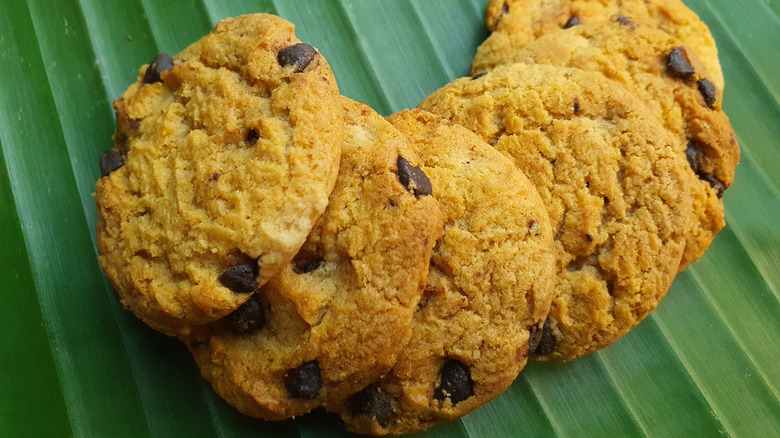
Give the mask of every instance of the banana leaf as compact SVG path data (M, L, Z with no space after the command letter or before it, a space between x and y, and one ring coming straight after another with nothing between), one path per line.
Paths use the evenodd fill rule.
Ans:
M244 417L216 396L180 343L151 330L123 308L96 261L93 186L99 175L97 158L110 144L115 121L111 103L136 77L140 64L148 63L158 52L176 53L207 32L222 18L253 12L273 12L296 23L299 38L319 48L333 66L342 94L367 103L383 115L414 106L436 88L468 72L469 63L486 32L481 20L486 0L1 0L0 5L0 437L139 437L346 436L336 417L320 412L289 421L271 423ZM423 434L430 437L599 436L780 436L780 142L780 0L685 0L710 27L718 43L727 84L723 101L743 149L735 183L724 195L728 224L702 259L680 274L660 308L626 336L605 350L565 364L531 363L507 392L489 404L458 421L440 425Z

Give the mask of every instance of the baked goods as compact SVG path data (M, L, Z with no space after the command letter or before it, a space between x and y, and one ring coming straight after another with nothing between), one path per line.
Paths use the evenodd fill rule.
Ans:
M356 395L339 410L350 431L375 434L398 434L424 430L436 423L460 417L498 396L509 386L526 363L532 335L543 323L552 298L554 273L553 231L541 200L527 177L507 159L466 129L419 110L406 110L389 117L390 122L410 138L414 150L421 157L420 168L430 177L434 197L440 202L445 223L444 232L434 248L425 293L415 315L411 339L388 374Z
M441 114L450 106L474 132L422 110L403 111L389 118L396 128L364 105L343 99L335 125L326 117L319 121L344 142L335 191L330 193L327 210L297 246L276 271L241 250L228 253L225 268L209 271L219 284L242 298L206 315L198 315L209 301L147 319L154 326L183 340L217 393L248 415L271 420L296 417L318 407L339 413L350 430L378 434L415 432L469 413L509 387L532 353L542 360L567 360L605 347L637 324L661 300L679 267L699 256L723 222L718 193L729 184L739 154L721 110L721 91L694 54L673 37L651 28L652 19L619 15L599 23L567 25L514 52L509 62L538 63L592 70L522 65L459 81L429 99ZM224 91L227 79L207 80L201 94L176 95L184 82L200 78L190 62L231 76L219 63L236 63L237 81L253 91L252 60L241 54L263 49L240 25L231 39L210 47L201 40L175 59L161 54L139 76L142 85L117 103L119 128L116 138L121 145L100 157L105 176L98 192L107 218L115 207L134 206L131 195L117 196L101 187L136 167L149 137L160 155L143 163L149 169L163 168L176 176L211 165L219 155L159 138L172 132L205 130L176 115L212 120L216 147L234 146L222 137L233 107L252 112L243 95ZM177 240L156 252L155 263L172 259L197 268L199 254L188 247L191 223L157 221L147 228ZM271 61L283 69L280 86L289 85L316 66L321 56L312 47L296 43L275 51ZM294 114L287 125L266 121L264 133L254 126L238 137L249 149L264 141L276 147L302 126ZM226 233L254 232L265 213L230 207L219 212L244 216L220 229ZM251 181L198 197L200 204L223 202L225 197L263 184ZM161 202L191 211L181 195L199 188L183 177L180 186ZM122 270L124 248L101 236L101 248L115 258L106 269ZM302 178L281 178L268 185L286 187L321 175L319 164L301 171ZM252 199L271 199L281 207L302 208L296 196L265 194ZM124 215L101 223L105 234L122 235ZM159 309L158 295L145 294L130 307ZM335 92L314 96L306 108L327 106ZM244 166L266 159L268 155L231 161ZM185 295L168 301L187 306L190 290L182 286ZM145 122L158 119L162 129L151 135ZM304 79L335 85L329 74ZM213 184L225 179L227 172L208 173ZM197 238L197 242L217 254L223 249ZM158 210L166 220L177 215L168 207ZM698 204L689 198L698 189L706 197ZM282 126L278 136L263 137L274 126ZM150 111L142 122L135 119L138 109ZM524 172L535 181L544 199L536 192ZM218 60L204 65L203 52ZM195 222L195 229L221 220ZM148 283L157 276L142 269ZM273 100L276 90L258 97ZM447 224L440 239L442 215ZM132 253L143 258L146 248Z
M424 100L419 106L469 128L512 160L532 179L544 202L555 230L557 254L557 285L544 340L535 351L538 358L564 361L595 351L610 344L626 333L654 309L671 284L680 262L691 215L690 189L685 175L687 163L677 155L672 138L625 87L597 73L553 66L516 64L500 67L477 79L461 78L443 87Z
M102 175L95 188L98 213L97 238L101 264L126 306L153 328L169 334L186 333L190 325L207 323L230 313L247 300L253 291L291 261L325 207L336 177L343 134L343 118L336 82L326 61L316 50L296 39L293 24L275 16L259 14L221 21L213 32L174 57L158 55L152 65L141 68L137 81L115 102L117 121L115 147L101 156Z
M677 155L689 163L687 175L693 204L694 218L686 237L686 247L680 267L680 271L703 254L717 233L725 226L722 198L723 192L732 182L740 153L734 132L722 108L721 93L708 78L708 72L692 52L684 47L679 40L660 30L646 25L637 24L626 26L614 21L579 25L542 36L514 54L511 62L547 64L598 72L625 85L634 95L644 102L654 117L673 135Z
M433 246L442 231L442 219L438 204L424 188L427 177L418 170L411 179L406 179L405 167L420 162L403 135L367 106L342 98L345 111L345 137L339 175L328 205L299 253L243 306L223 320L209 326L194 328L190 336L184 337L204 377L211 382L218 394L244 413L264 419L277 420L301 415L316 407L335 405L380 377L390 369L410 336L413 315L422 294Z
M472 74L488 71L498 65L506 64L515 52L540 36L566 28L588 23L619 20L626 25L647 24L665 31L678 39L701 59L709 72L710 79L720 91L725 87L716 45L706 25L687 7L679 0L489 0L485 14L485 21L492 34L479 48L472 65Z

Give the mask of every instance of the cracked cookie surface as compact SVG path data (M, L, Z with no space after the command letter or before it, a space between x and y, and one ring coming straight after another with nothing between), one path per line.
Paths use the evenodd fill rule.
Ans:
M188 331L189 326L213 321L233 311L294 256L325 207L337 175L343 132L337 85L327 62L316 50L296 39L293 24L272 15L258 14L220 21L212 32L173 58L161 53L150 66L141 67L138 80L114 104L117 114L116 146L101 157L102 176L96 186L99 262L121 297L123 304L153 328L172 335Z
M679 39L697 55L705 65L718 89L723 90L724 82L716 45L707 27L695 13L678 0L489 0L485 13L485 21L492 34L479 48L472 65L472 74L483 72L508 62L515 52L540 36L578 25L604 21L615 21L620 17L624 17L621 21L630 26L633 21L655 26Z
M444 233L435 246L425 292L416 312L410 341L389 373L357 394L339 410L343 419L351 431L375 434L398 434L424 430L437 423L461 417L496 397L510 386L527 361L531 333L542 325L548 312L553 291L555 263L552 228L543 203L530 181L511 161L464 128L421 110L406 110L391 116L387 119L409 138L415 151L421 157L420 168L430 177L434 197L440 202L444 219Z
M725 225L722 197L723 191L731 185L740 154L735 134L727 116L722 109L721 91L708 78L708 72L696 56L671 35L652 27L638 24L626 26L613 21L581 25L542 36L515 54L511 62L546 64L599 72L609 78L620 82L648 106L650 112L676 140L675 148L680 160L689 163L687 175L690 183L694 217L687 235L686 249L681 263L680 270L699 258L709 246L716 235Z
M367 106L342 98L345 109L345 138L339 175L327 207L296 257L255 294L247 311L242 309L211 325L194 328L191 336L181 337L188 345L203 375L223 398L247 415L272 420L278 420L303 414L316 407L336 405L390 370L411 335L413 316L425 285L432 248L442 231L442 218L438 202L424 190L426 177L418 171L410 178L404 178L407 165L414 169L419 160L403 135Z
M565 361L603 348L625 334L655 308L670 286L679 266L686 240L685 235L692 213L685 164L677 155L671 137L654 118L648 116L646 107L620 84L597 73L553 66L516 64L500 67L480 78L462 78L438 90L421 103L420 107L467 127L514 161L532 180L546 206L554 229L557 258L557 283L549 319L541 334L541 341L535 350L537 359Z

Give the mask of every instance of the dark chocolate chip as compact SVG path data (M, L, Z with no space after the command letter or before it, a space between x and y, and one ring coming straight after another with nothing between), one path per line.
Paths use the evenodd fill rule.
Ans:
M301 73L317 55L317 51L310 45L303 43L299 43L283 49L279 51L277 57L278 63L282 66L295 66L294 73Z
M209 179L209 181L214 182L218 181L221 176L221 173L217 172L213 174L212 175Z
M231 313L224 317L221 322L234 332L240 334L250 334L261 329L265 325L266 319L264 306L260 300L259 296L256 294Z
M432 195L432 185L429 178L427 176L419 167L412 167L408 161L399 156L397 163L397 174L400 182L406 189L412 191L416 197Z
M397 173L399 180L404 187L409 188L410 180L412 176L412 167L410 163L402 157L399 156L397 160Z
M381 427L387 427L393 419L392 400L389 394L383 391L376 382L363 389L352 397L352 404L351 408L353 416L364 415L374 419Z
M588 241L589 242L593 242L594 239L592 235L588 233L587 235L586 233L586 238Z
M473 384L468 367L456 360L452 359L448 359L444 364L440 372L440 383L439 387L435 389L434 396L437 400L442 400L449 398L454 405L474 395Z
M542 332L542 328L537 326L532 326L529 331L529 344L528 351L533 352L537 349L541 339Z
M694 75L695 71L688 58L685 48L681 47L677 47L668 54L667 61L667 69L670 74L675 77L686 81L690 80Z
M299 253L295 257L292 262L292 266L293 270L296 274L305 274L313 271L319 268L323 261L322 258L315 255Z
M620 24L626 26L632 25L632 21L627 17L621 15L621 16L618 17L616 21Z
M251 129L247 132L245 142L246 140L247 145L252 146L254 146L257 142L260 136L256 129Z
M534 350L534 354L543 356L544 355L548 355L554 352L557 348L557 340L553 332L548 318L545 322L542 328L541 333L540 340L538 344L536 349Z
M418 197L423 196L427 196L432 194L432 185L430 180L424 172L419 167L415 167L412 171L412 177L416 185L415 194Z
M725 184L720 180L710 173L704 172L701 168L701 160L702 158L696 141L690 141L686 150L686 158L691 168L700 179L710 184L710 185L716 192L718 198L722 198L725 188Z
M699 175L700 179L709 183L716 192L716 194L719 199L722 198L725 190L725 184L720 180L713 175L704 173Z
M164 53L159 53L154 59L146 70L143 80L143 83L149 84L157 82L162 82L161 75L164 71L170 70L173 66L173 58Z
M509 12L509 5L506 3L504 3L502 7L502 8L501 17Z
M125 165L123 156L113 149L109 149L102 153L99 159L99 163L101 174L103 177L107 176L114 171Z
M300 399L313 399L318 397L323 385L319 364L315 361L309 361L290 371L285 378L285 386L292 397Z
M395 201L391 199L389 202L389 204L390 206L396 208L394 207L398 207L397 201L396 203Z
M573 108L574 114L576 114L579 112L580 108L580 104L577 97L574 99Z
M697 87L704 100L706 105L710 108L713 108L714 103L716 102L717 92L717 88L712 82L705 78L704 78L697 81Z
M567 29L581 24L581 22L577 15L572 15L563 26L563 29Z
M479 73L471 77L473 78L470 79L475 80L481 78L487 75L487 72L481 72L483 73Z
M219 281L226 287L234 292L241 293L249 293L254 291L257 287L257 276L259 273L259 268L256 260L250 260L249 262L242 264L230 267L219 276Z
M698 174L699 172L699 164L700 154L695 142L691 141L689 143L685 154L688 162L693 171Z

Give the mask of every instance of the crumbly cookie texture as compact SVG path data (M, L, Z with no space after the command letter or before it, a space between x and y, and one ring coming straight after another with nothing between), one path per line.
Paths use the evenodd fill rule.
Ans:
M489 0L485 13L485 21L492 34L480 47L472 65L472 75L487 71L498 65L506 64L515 52L542 35L578 25L595 22L620 20L630 26L634 22L655 26L677 38L700 58L709 72L710 79L720 91L724 88L724 82L716 45L706 25L687 7L679 0L528 0Z
M292 259L325 208L337 174L343 134L343 117L336 82L325 59L315 49L296 39L293 24L275 16L258 14L220 21L214 31L173 58L161 53L150 66L141 67L138 79L114 104L118 116L114 148L101 155L101 175L95 190L98 213L97 234L100 264L122 298L122 303L153 328L172 335L188 331L190 326L215 320L237 309L251 294Z
M188 345L204 377L211 382L217 393L245 414L270 420L279 420L303 414L318 406L334 406L388 372L410 337L414 313L425 286L432 249L442 231L442 216L439 205L431 195L429 181L419 168L419 160L403 135L367 106L342 98L345 109L345 139L339 176L329 204L299 253L246 304L217 323L193 329L191 335L182 338Z
M541 334L541 341L534 352L537 359L565 361L603 348L625 334L655 308L670 286L679 266L692 213L686 163L680 160L671 137L655 119L648 115L648 109L620 84L597 73L553 66L515 64L500 67L480 78L461 78L433 93L419 106L469 128L513 160L531 179L545 203L554 229L557 254L557 284L550 315Z
M388 120L411 139L414 148L421 158L420 167L430 178L434 197L440 202L445 222L444 233L435 246L425 292L414 318L412 337L393 368L387 375L358 393L339 410L350 431L374 434L399 434L424 430L439 422L458 418L490 401L509 387L526 363L532 335L540 330L550 307L555 271L553 231L543 203L530 181L511 161L466 129L421 110L407 110L390 116Z
M599 72L611 79L621 82L637 97L644 101L650 111L674 137L677 154L681 160L689 163L687 175L690 183L694 215L689 232L680 270L701 256L721 229L725 226L723 206L721 198L725 189L731 185L740 154L735 134L727 116L722 109L721 93L710 79L706 69L695 55L678 40L665 32L649 26L637 24L628 26L614 21L580 25L539 37L514 55L511 62L548 64Z

